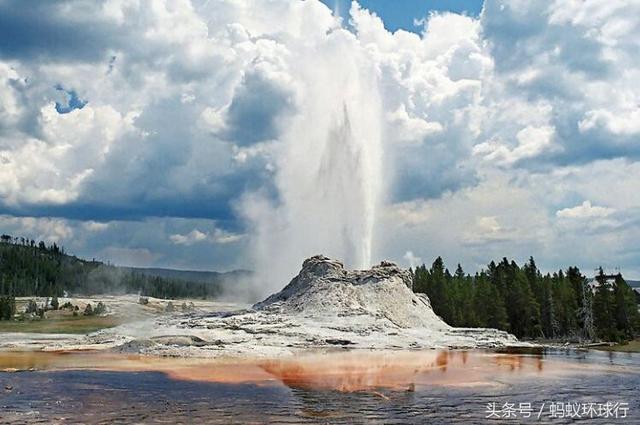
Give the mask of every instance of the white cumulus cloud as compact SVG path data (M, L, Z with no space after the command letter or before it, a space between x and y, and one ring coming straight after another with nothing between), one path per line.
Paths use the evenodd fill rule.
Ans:
M590 201L586 200L580 205L573 207L561 209L556 212L556 216L562 218L575 219L579 219L599 217L606 217L614 213L616 209L599 206L593 206Z

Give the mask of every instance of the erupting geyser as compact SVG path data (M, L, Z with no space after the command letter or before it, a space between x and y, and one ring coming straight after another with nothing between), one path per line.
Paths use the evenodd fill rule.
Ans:
M283 134L274 145L273 160L275 197L254 196L246 198L243 211L248 217L253 237L252 246L256 251L255 266L263 296L275 291L294 273L303 258L322 252L334 258L341 258L349 268L363 269L371 266L376 212L383 198L382 129L383 117L376 71L363 55L342 55L339 51L329 57L311 54L304 61L304 68L296 70L307 83L296 97L297 112L282 124ZM318 69L326 69L327 62L331 63L332 74L318 73Z
M367 268L371 263L371 255L375 214L378 198L376 179L380 178L379 164L368 145L378 143L373 134L368 138L361 136L357 138L352 127L348 109L345 103L343 110L343 114L327 137L325 150L321 159L316 178L317 196L317 206L324 206L323 217L337 225L333 233L337 238L345 263L354 268Z
M290 265L278 277L278 287L297 268L301 259L317 252L324 252L335 258L341 258L348 267L362 269L370 267L376 209L380 200L380 180L382 176L380 161L380 135L374 124L366 122L372 116L367 113L367 120L357 116L364 112L351 113L352 108L344 101L326 123L324 131L316 136L310 134L304 139L298 139L281 165L278 181L282 202L278 210L282 220L284 241L282 245L273 245L285 251L291 251L291 255L284 254L290 259Z

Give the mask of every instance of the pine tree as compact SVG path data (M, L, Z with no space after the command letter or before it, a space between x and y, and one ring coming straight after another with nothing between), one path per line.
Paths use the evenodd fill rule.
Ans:
M580 310L580 317L582 336L585 339L590 341L595 339L595 330L593 314L593 295L589 286L586 281L581 285L582 298Z
M635 294L619 274L616 278L615 284L611 285L601 268L596 279L600 283L594 295L587 281L577 267L569 267L566 271L560 270L552 275L542 276L532 257L521 269L515 262L504 258L497 264L493 261L488 265L487 270L476 273L474 277L465 274L460 263L452 276L439 256L428 270L424 264L414 270L414 290L427 294L431 300L434 311L452 326L491 327L510 331L518 337L575 338L591 340L597 337L610 340L632 338L640 329L640 315L637 309Z
M508 320L507 311L502 297L499 293L498 288L494 286L490 286L489 295L490 299L493 300L488 307L488 317L487 326L490 327L502 330L508 330L510 326Z
M610 340L617 340L618 336L615 325L614 318L614 301L612 293L612 287L607 280L601 267L596 278L598 285L595 292L593 304L594 316L594 321L598 337Z
M632 289L628 285L619 273L615 277L614 289L615 319L617 330L626 338L633 338L636 328L637 330L638 314L638 309L635 300L635 296Z
M429 277L427 281L427 293L432 303L433 310L437 315L446 319L449 315L448 307L445 292L446 281L444 264L441 257L437 257L433 263L429 272Z

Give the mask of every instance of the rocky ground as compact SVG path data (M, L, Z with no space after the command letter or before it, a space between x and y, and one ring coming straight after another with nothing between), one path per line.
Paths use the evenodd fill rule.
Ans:
M515 337L505 332L492 329L451 328L434 314L426 296L412 293L410 275L393 264L385 262L366 271L348 271L337 261L321 256L306 259L299 274L280 292L253 306L244 306L212 303L197 305L194 310L150 315L146 318L79 337L64 339L49 339L40 347L47 350L96 348L156 355L206 357L242 356L247 355L269 357L290 354L303 349L341 347L369 349L481 348L520 345ZM0 339L0 350L6 343L6 337Z

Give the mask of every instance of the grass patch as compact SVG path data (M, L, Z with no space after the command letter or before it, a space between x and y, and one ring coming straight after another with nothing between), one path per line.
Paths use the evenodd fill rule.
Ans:
M73 334L85 334L102 329L116 326L124 322L121 318L114 316L86 316L80 315L76 316L68 315L54 315L41 320L7 321L0 321L0 332L50 333Z
M616 344L612 346L594 347L595 349L603 351L627 352L630 353L640 353L640 340L636 339L625 344Z

